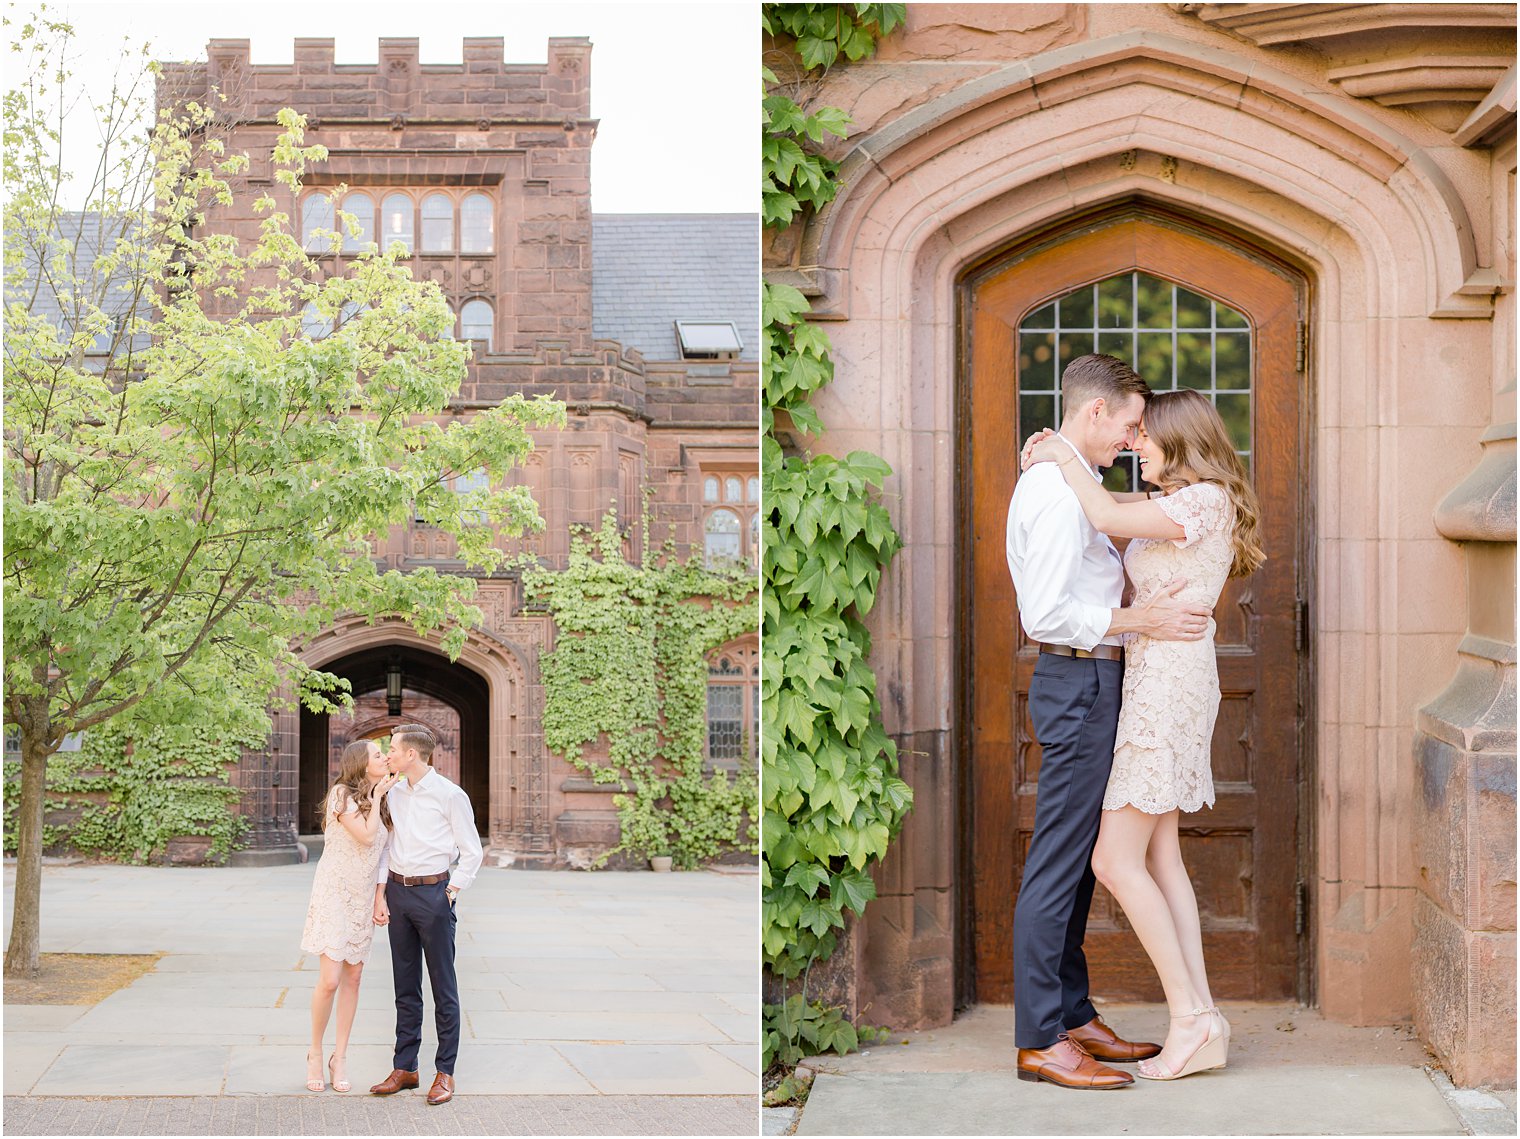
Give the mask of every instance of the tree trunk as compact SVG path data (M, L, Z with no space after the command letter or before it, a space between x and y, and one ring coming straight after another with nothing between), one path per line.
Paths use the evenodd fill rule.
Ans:
M17 819L18 831L18 851L13 903L11 937L4 957L4 977L9 978L35 978L40 972L40 899L42 840L45 803L46 764L54 749L47 746L47 731L39 729L33 716L27 716L21 726L22 767L21 776L21 795Z

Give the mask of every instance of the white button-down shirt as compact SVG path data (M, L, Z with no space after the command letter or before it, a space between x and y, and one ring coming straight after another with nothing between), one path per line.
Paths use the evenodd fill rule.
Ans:
M1055 463L1039 463L1020 475L1009 506L1006 534L1006 554L1016 592L1020 619L1026 634L1035 641L1089 650L1098 644L1122 645L1119 636L1106 636L1113 610L1122 604L1124 577L1122 559L1112 543L1087 520L1079 501ZM1102 479L1073 445L1080 461L1094 479Z
M380 859L376 882L385 883L389 870L410 877L447 873L457 851L460 859L449 879L449 885L462 891L472 883L484 859L467 793L431 767L414 786L406 782L396 784L386 795L393 824L389 841Z

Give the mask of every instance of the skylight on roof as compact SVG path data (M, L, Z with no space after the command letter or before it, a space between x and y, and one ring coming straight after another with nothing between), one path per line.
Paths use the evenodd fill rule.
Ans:
M743 348L735 323L730 321L675 320L675 326L682 359L724 359L736 357Z

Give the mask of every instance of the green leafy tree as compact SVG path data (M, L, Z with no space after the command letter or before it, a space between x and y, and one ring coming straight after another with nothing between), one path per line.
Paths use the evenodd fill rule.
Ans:
M43 14L11 29L14 88L5 92L4 567L4 719L21 737L21 790L16 812L18 865L7 977L38 970L40 863L48 760L68 733L104 728L127 714L138 724L226 726L225 740L237 736L239 715L218 706L240 692L257 701L287 685L316 707L337 696L337 678L306 670L290 646L343 614L404 615L418 631L443 629L442 646L456 656L477 616L469 577L379 570L371 544L414 516L455 535L464 563L488 572L503 563L500 538L543 525L525 488L502 488L502 475L531 448L529 428L564 423L561 404L518 398L443 425L437 421L465 378L468 347L449 338L454 318L436 285L412 279L399 245L316 267L269 192L252 203L260 228L252 239L217 229L248 159L224 152L214 107L175 100L161 109L145 145L139 133L154 70L147 60L98 107L99 163L78 215L61 206L71 191L62 154L71 28ZM273 176L292 202L307 164L325 158L324 148L304 145L302 116L282 110L272 156ZM454 493L454 476L481 469L496 488Z

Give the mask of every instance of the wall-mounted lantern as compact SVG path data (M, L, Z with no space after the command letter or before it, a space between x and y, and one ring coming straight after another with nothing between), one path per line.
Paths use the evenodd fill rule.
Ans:
M401 662L399 657L392 657L387 666L386 675L386 692L388 716L397 717L402 716L402 687L403 679Z

